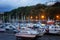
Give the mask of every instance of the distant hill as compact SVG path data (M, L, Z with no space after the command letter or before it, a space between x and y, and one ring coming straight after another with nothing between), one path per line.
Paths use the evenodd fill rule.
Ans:
M58 6L60 7L60 2L57 2L53 5L51 5L55 7Z
M36 16L36 14L41 12L41 9L45 9L47 6L43 4L38 4L36 5L23 7L20 7L9 12L5 12L5 14L8 13L13 16L14 15L16 15L16 13L21 16L22 15L30 15L31 13L31 15L35 14Z
M21 19L21 17L25 17L23 16L27 17L32 15L33 16L39 16L37 15L45 13L46 15L47 16L48 16L53 19L54 18L56 14L60 14L60 2L56 2L55 4L51 6L47 6L43 4L39 4L31 6L21 7L20 7L9 12L5 12L5 14L3 15L8 16L8 17L5 17L8 18L10 16L11 16L12 19L13 17L16 18L16 16Z

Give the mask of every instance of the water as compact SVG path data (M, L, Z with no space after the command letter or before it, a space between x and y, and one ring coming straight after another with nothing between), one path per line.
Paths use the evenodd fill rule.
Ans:
M0 40L16 40L16 38L14 34L12 33L0 33ZM46 35L46 34L43 36L38 38L37 40L60 40L60 35Z

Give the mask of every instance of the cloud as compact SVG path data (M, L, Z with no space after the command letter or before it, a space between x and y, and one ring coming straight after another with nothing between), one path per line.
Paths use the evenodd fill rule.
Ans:
M27 6L32 5L39 3L44 3L46 1L42 0L0 0L0 4L6 5L10 5L15 7L22 6L26 6L29 5Z
M8 9L8 10L11 10L18 7L21 7L21 6L30 6L30 5L35 5L39 3L44 3L49 0L0 0L0 9L2 12L4 10L6 11ZM6 9L6 10L5 10Z
M9 11L13 9L13 7L9 5L0 5L0 12L2 12Z

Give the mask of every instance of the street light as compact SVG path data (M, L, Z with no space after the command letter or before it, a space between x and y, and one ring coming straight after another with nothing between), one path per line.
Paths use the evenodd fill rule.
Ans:
M33 16L32 17L31 15L30 20L33 21Z
M44 19L45 17L46 16L42 15L41 18Z
M59 15L57 15L56 18L59 18Z
M38 16L35 17L37 22L38 19Z
M46 16L45 15L41 15L41 19L44 20L46 19Z
M34 17L31 16L30 18L32 19Z
M36 20L38 18L36 15Z
M60 18L60 16L58 15L56 15L56 19L59 20Z

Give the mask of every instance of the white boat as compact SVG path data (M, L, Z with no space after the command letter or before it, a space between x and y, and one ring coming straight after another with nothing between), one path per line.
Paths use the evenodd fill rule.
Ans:
M58 34L60 34L60 26L56 25L52 25L50 26L49 27L49 33Z

